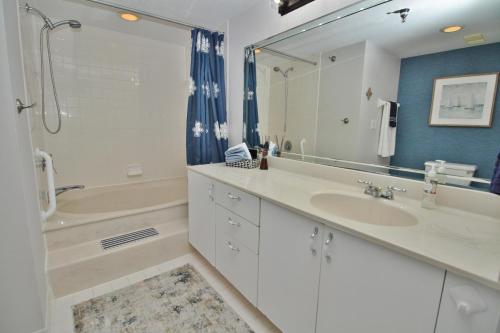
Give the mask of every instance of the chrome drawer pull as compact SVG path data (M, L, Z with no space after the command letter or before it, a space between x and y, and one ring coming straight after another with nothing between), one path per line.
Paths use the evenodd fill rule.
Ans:
M232 225L233 226L239 227L242 225L238 222L234 222L231 218L228 218L228 224Z
M239 252L240 250L239 248L235 246L229 241L227 243L228 248L232 250L233 251Z
M318 236L319 232L319 228L317 227L315 227L312 234L311 235L311 239L315 239Z
M231 193L227 193L227 197L232 200L236 200L239 201L241 200L240 196L234 195Z

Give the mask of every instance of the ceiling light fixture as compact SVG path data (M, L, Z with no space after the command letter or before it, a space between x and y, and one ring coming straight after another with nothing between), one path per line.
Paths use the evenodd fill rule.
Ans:
M120 13L120 16L123 20L131 22L134 22L139 20L139 16L136 15L131 13Z
M258 48L253 51L257 54L258 54L262 52L263 51L259 48Z
M446 33L450 33L457 32L463 29L465 27L457 25L456 25L453 25L444 27L439 31Z

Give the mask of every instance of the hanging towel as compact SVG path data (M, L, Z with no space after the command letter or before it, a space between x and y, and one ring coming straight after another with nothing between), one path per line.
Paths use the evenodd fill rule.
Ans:
M378 106L382 111L382 118L380 127L380 131L378 151L378 155L382 157L389 157L395 155L396 135L397 126L391 126L391 102L379 100L378 101ZM395 111L396 117L399 106L396 102L395 105Z
M226 162L236 162L247 159L252 159L251 155L246 144L245 143L241 143L226 150L225 154L225 158Z
M491 182L490 188L490 192L500 195L500 152L497 157L497 159Z
M391 127L395 127L397 126L397 122L398 104L395 102L390 101L390 113L389 126Z

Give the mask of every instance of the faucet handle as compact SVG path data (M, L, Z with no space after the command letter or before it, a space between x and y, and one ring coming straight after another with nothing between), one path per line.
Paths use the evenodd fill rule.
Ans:
M370 181L359 179L357 182L357 183L362 184L368 185L370 186L374 184Z
M396 187L392 186L387 186L387 189L393 191L401 192L406 193L407 191L407 189L403 188Z

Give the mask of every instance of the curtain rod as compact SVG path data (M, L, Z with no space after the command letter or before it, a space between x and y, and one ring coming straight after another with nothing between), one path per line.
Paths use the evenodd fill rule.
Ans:
M154 14L146 11L116 4L105 1L99 0L84 0L87 2L115 9L126 12L129 12L137 14L141 16L147 17L163 21L186 28L191 29L196 28L212 31L214 30L199 26L178 20L173 19ZM216 31L222 33L222 32Z
M307 59L306 59L292 55L279 51L266 47L257 47L253 46L252 48L253 50L258 49L262 50L263 51L281 56L295 60L307 63L311 65L316 66L317 64L318 63Z

